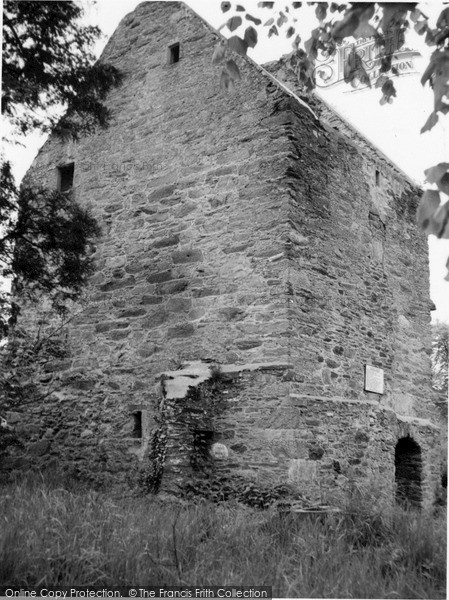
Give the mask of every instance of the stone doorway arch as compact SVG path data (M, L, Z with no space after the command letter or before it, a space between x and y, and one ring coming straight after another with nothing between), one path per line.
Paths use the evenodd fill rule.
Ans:
M395 450L395 464L396 502L401 505L407 507L420 507L422 500L422 464L421 447L409 436L398 440Z

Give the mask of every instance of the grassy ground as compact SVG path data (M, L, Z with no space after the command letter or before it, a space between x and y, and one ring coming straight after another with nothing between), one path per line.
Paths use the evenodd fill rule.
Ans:
M74 492L47 486L19 484L0 488L0 585L30 586L85 585L272 585L274 595L283 597L380 598L445 598L446 544L445 517L396 511L391 517L369 515L361 510L324 518L282 516L274 511L257 511L237 505L190 505L164 504L147 498L115 500L91 491Z

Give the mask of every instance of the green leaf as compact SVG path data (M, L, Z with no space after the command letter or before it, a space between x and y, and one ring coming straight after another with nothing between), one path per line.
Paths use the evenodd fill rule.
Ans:
M249 14L246 14L245 17L248 20L252 22L257 26L261 25L262 21L260 19L256 18Z
M366 85L371 85L369 78L364 68L362 59L357 53L354 48L348 56L345 62L344 67L344 81L351 84L354 88L358 86L359 82L360 82Z
M384 73L377 78L375 85L375 88L381 88L388 79L388 78Z
M304 46L305 49L309 57L312 61L316 59L317 57L317 40L312 36L311 38L305 41Z
M227 1L225 1L221 3L221 9L223 13L224 13L230 10L231 8L231 3Z
M440 111L445 115L449 110L449 50L447 50L443 53L443 57L438 62L435 67L433 75L434 107L434 111Z
M390 79L387 79L383 84L381 88L382 93L386 96L388 101L389 101L390 97L396 97L396 90L393 83Z
M441 30L437 30L437 32L434 39L435 39L435 44L439 47L443 47L444 45L445 40L449 39L449 27L448 27Z
M433 78L437 76L436 75L437 71L440 71L443 66L448 63L449 57L449 50L443 51L436 50L432 53L429 64L423 74L421 79L421 83L423 87L428 80L432 88L434 84Z
M432 184L436 184L439 190L445 194L449 195L449 163L439 163L439 164L429 169L425 170L426 180Z
M288 21L288 19L286 15L281 11L277 20L277 27L282 27L282 25Z
M437 21L436 26L439 29L443 29L447 27L449 27L449 7L443 10L440 14Z
M246 9L242 6L241 5L237 5L236 7L236 11L239 12L245 12Z
M234 60L231 59L226 62L226 69L230 77L233 81L242 79L241 78L240 70Z
M443 192L444 194L449 195L449 173L444 174L440 180L439 179L438 186L439 190Z
M274 25L273 25L268 32L268 38L272 37L272 35L274 35L278 36L278 30L276 26Z
M294 9L298 9L301 8L302 4L302 2L292 2L292 5Z
M436 37L438 33L438 29L434 29L428 28L426 34L425 41L426 45L431 46L436 44Z
M420 35L422 35L427 32L428 28L428 24L427 20L420 20L422 21L418 21L414 26L414 30Z
M264 23L264 27L271 26L274 22L274 18L271 18Z
M391 104L393 103L393 99L392 97L387 95L383 95L379 101L380 105Z
M358 26L355 30L353 34L354 38L356 39L374 37L377 35L377 31L371 24L366 21L360 21Z
M411 11L410 16L410 20L414 23L415 23L421 18L422 14L420 10L416 8L414 9L416 10Z
M286 38L288 39L293 36L295 32L295 28L292 26L290 27L289 27L286 33Z
M320 21L322 21L326 18L327 14L328 3L326 2L318 2L315 11L316 18Z
M258 2L258 7L261 8L265 8L272 9L274 6L274 2Z
M363 27L363 24L369 24L368 22L374 14L375 9L372 3L365 4L359 3L355 3L353 6L347 9L342 19L333 24L331 32L333 38L337 41L353 35L359 27Z
M435 212L433 216L433 221L436 232L435 233L436 236L441 239L449 239L449 202L444 203Z
M212 59L212 64L216 65L221 63L224 60L226 52L226 47L224 43L221 42L215 47Z
M227 25L228 28L231 32L238 28L242 23L242 18L239 16L235 16L228 20Z
M439 164L424 171L426 178L427 182L431 184L438 184L439 180L449 171L449 163L439 163Z
M417 211L416 217L418 225L428 234L437 234L438 229L433 220L434 215L440 205L440 196L438 191L432 190L426 190L421 199Z
M407 12L409 10L413 10L417 4L399 3L392 2L390 3L382 3L383 13L381 24L382 30L385 35L388 32L390 28L395 28L397 32L399 29L398 25L406 18Z
M295 38L292 44L292 46L296 52L298 50L300 42L301 42L301 38L298 33Z
M247 42L237 36L232 36L227 40L228 48L233 51L242 56L246 56L248 47Z
M253 48L256 46L258 39L257 31L252 27L248 27L245 32L244 37L244 41L247 43L248 47Z
M332 27L332 35L335 40L341 40L352 35L359 25L360 19L358 11L353 10L349 9L341 20L336 22Z
M427 131L429 131L435 126L438 121L438 114L434 112L432 112L428 118L425 124L421 129L420 132L421 134Z

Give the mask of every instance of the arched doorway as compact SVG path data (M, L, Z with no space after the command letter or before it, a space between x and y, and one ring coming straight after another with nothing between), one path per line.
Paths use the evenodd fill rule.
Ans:
M421 478L422 468L421 447L410 437L406 437L398 440L395 450L395 467L396 499L397 503L406 506L411 506L420 507L422 498L422 485Z

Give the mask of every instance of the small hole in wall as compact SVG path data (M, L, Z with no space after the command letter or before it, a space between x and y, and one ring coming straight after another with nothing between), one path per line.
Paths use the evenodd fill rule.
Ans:
M180 58L180 45L181 44L177 43L170 46L169 47L169 64L173 64L179 62Z
M376 186L379 186L380 184L380 174L379 170L376 170L375 173L375 182Z
M74 174L74 163L70 163L63 166L58 167L58 176L57 187L58 191L63 192L67 192L71 190L73 186Z
M133 424L133 429L131 435L131 437L138 439L142 438L142 411L137 411L132 414Z

